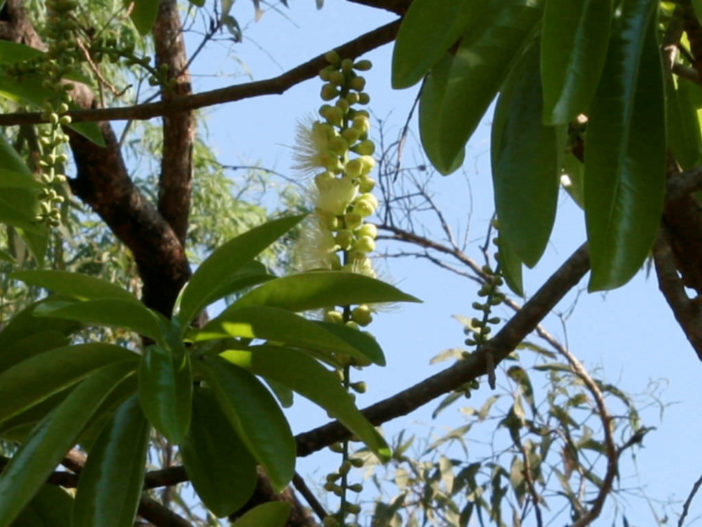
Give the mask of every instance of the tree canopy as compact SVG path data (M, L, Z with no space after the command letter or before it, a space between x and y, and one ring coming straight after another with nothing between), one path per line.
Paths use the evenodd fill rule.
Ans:
M194 93L190 70L194 59L218 41L239 43L245 34L228 1L0 0L0 370L0 525L129 526L141 521L157 526L217 525L226 518L238 527L267 526L546 524L548 520L589 526L622 488L618 480L623 454L638 447L651 429L641 418L635 399L588 368L540 323L589 272L588 291L612 290L626 284L643 266L653 267L662 293L697 356L702 360L702 220L700 213L702 134L702 5L697 1L533 0L350 0L398 18L272 77ZM360 371L373 364L392 370L370 324L386 304L420 302L411 291L379 279L377 248L386 243L408 243L434 264L477 283L472 316L458 316L465 342L435 357L453 365L362 410L355 397L366 390ZM404 168L402 155L415 107L395 140L376 121L364 75L373 65L362 55L391 42L394 52L386 86L400 89L421 85L416 103L421 147L433 169L446 176L464 166L466 144L492 109L490 150L495 212L482 241L481 264L465 251L432 195L432 176L426 165ZM268 94L282 94L305 82L321 97L315 117L299 123L294 170L308 175L309 190L264 167L226 167L209 146L199 109L218 109ZM479 407L464 407L471 420L413 452L410 434L385 439L376 427L438 400L434 415L478 391L484 378L493 391ZM588 237L532 295L525 297L522 269L536 267L549 244L561 188L583 211ZM295 393L323 409L332 421L295 436L284 410L294 404ZM338 453L339 462L317 486L295 471L296 459L327 448ZM491 438L491 450L478 458L461 455L475 430ZM266 9L285 9L294 20L295 5L252 2L257 21ZM359 482L361 468L374 473L375 495ZM429 213L440 234L429 234L419 225ZM185 50L189 34L199 34L198 46ZM679 514L682 526L697 484Z

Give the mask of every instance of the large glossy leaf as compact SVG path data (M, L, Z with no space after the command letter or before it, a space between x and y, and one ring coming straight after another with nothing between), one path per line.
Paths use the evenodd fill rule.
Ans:
M158 0L134 0L133 2L125 1L125 6L132 4L133 6L130 16L135 26L141 35L145 35L149 33L156 19L158 11Z
M105 280L79 273L54 270L30 270L13 272L10 277L48 290L56 294L79 300L89 300L118 299L140 303L138 299L130 292Z
M279 493L293 477L296 453L296 445L288 423L274 399L265 387L250 373L218 357L213 360L199 361L197 364L207 383L212 390L222 410L251 454L263 467L270 478L274 489Z
M570 0L566 2L559 0L546 0L544 11L541 35L541 75L543 86L543 121L548 124L567 124L579 114L586 111L596 91L603 69L608 45L612 11L612 0Z
M173 349L155 345L151 345L145 349L139 368L138 376L139 384L139 397L144 412L154 427L173 443L178 444L183 440L190 424L192 404L192 385L193 381L191 367L190 356L184 348Z
M47 484L43 486L37 494L12 524L12 527L67 527L71 525L73 501L72 497L65 491L61 488L54 485Z
M206 305L231 292L231 282L241 280L236 273L253 260L257 255L299 223L304 218L304 214L279 219L268 222L236 237L214 251L212 255L202 262L182 291L178 302L179 308L178 317L185 331L190 322Z
M104 366L115 363L130 363L135 370L138 356L126 349L115 345L96 343L89 343L53 349L33 356L0 373L0 421L7 419L38 403L52 395L88 376Z
M158 342L163 342L162 322L156 312L152 311L139 302L112 298L98 300L78 301L64 301L46 302L38 306L34 311L34 316L73 320L88 325L97 325L127 329Z
M81 472L76 497L72 527L129 527L133 525L143 485L150 427L139 406L137 397L133 396L120 407L99 437L91 450L84 468Z
M419 300L384 282L355 273L336 271L312 271L279 278L267 282L239 298L233 305L239 307L255 305L266 305L294 311L302 311L321 308L329 306L384 302L418 302Z
M436 145L439 156L431 159L440 171L448 172L480 121L510 69L514 59L519 57L524 46L530 39L537 27L541 16L541 0L504 0L500 2L477 2L469 4L475 7L476 13L467 13L470 22L451 62L447 77L444 95L438 113L433 117L439 121L434 127L437 137L431 139L429 143Z
M8 419L4 420L0 423L0 437L12 441L23 442L38 423L42 420L61 403L66 396L73 389L73 385L51 396Z
M558 193L560 167L556 127L541 124L542 94L539 67L539 53L538 42L534 42L507 78L497 103L492 127L491 152L496 212L499 221L500 243L510 245L519 258L529 267L533 267L541 257L549 239L555 218Z
M627 0L622 4L622 12L614 27L602 80L593 104L588 126L585 156L585 208L592 272L589 285L590 290L610 289L626 283L642 265L656 236L662 211L664 192L665 131L661 58L655 36L655 12L658 2Z
M397 89L409 87L417 83L459 38L463 32L466 24L466 16L473 11L471 4L476 4L477 0L438 1L434 0L414 0L402 20L393 51L392 66L392 86Z
M427 77L421 89L419 107L419 128L422 145L430 161L443 174L450 174L462 166L466 150L462 147L450 160L442 157L444 153L440 147L440 131L441 123L437 117L442 110L448 78L454 58L453 54L445 54L433 67Z
M257 480L256 462L253 458L220 408L210 389L196 388L193 394L193 408L190 428L180 449L186 471L196 491L205 504L216 516L221 517L231 514L243 506L251 496L255 488Z
M498 243L498 254L497 259L500 266L500 272L508 287L516 294L524 297L522 273L522 262L515 252L512 246L508 244L503 244L500 239Z
M42 56L43 52L35 48L6 40L2 40L0 43L0 64L15 64L24 61L35 59Z
M224 352L221 356L227 360L258 375L272 379L285 385L324 408L332 417L337 419L349 430L369 447L380 459L389 460L390 449L382 437L356 407L352 396L342 387L337 376L313 359L296 350L262 346L249 351L232 350Z
M374 363L384 367L386 363L384 355L380 346L373 336L365 332L336 323L320 322L315 323L340 338L345 340L355 348L357 352L351 355L362 365L370 363Z
M194 340L199 341L228 337L255 338L320 352L324 354L339 353L353 356L363 360L367 360L363 352L350 342L348 338L341 338L327 326L321 326L317 323L303 318L287 310L266 306L252 306L244 307L230 306L216 318L204 326L197 334Z
M0 475L0 527L9 527L18 514L30 501L65 454L74 444L80 432L98 407L111 391L132 370L129 362L105 367L85 380L72 391L61 404L36 427L26 442L21 446Z
M254 508L249 511L231 525L233 527L282 527L286 525L290 512L290 506L287 502L273 502L265 503Z

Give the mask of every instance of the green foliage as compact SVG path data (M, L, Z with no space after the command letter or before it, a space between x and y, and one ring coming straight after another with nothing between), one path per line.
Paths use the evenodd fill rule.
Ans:
M574 2L516 0L507 2L452 2L437 8L430 2L413 2L399 30L393 58L393 82L396 87L410 86L426 75L420 99L419 117L421 140L428 157L439 171L447 174L461 167L464 146L496 95L500 94L492 125L492 153L496 209L502 228L501 251L509 284L516 291L520 291L519 261L531 267L539 260L548 241L555 213L558 175L563 167L571 175L569 191L584 206L592 268L589 290L613 289L627 282L644 263L657 232L663 202L666 147L672 149L684 167L695 165L700 149L697 87L667 75L668 90L665 94L658 38L662 29L674 31L677 14L658 24L656 1L614 3L610 0L581 0ZM585 142L584 178L570 156L576 141ZM540 36L538 49L526 50L538 32ZM577 132L565 140L565 127ZM665 115L670 129L666 139Z

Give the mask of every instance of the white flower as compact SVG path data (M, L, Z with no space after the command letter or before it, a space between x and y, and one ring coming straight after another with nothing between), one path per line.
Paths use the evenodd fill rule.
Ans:
M311 173L321 168L335 172L340 171L342 167L338 153L334 152L338 149L339 136L334 127L326 123L315 121L306 123L300 122L297 126L297 131L294 157L295 161L293 168L304 173Z

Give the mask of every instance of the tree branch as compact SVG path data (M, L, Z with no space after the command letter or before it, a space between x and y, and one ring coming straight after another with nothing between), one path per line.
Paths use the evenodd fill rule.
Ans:
M195 123L192 111L164 114L163 123L163 149L159 181L158 210L174 231L181 245L185 244L190 206L192 167L192 153ZM187 59L176 0L160 0L157 18L153 28L156 62L159 71L166 71L166 85L162 90L162 101L167 104L175 99L189 96L192 92L189 74L187 68Z
M264 95L281 94L301 82L315 77L322 68L327 65L324 55L320 55L274 78L236 85L182 97L177 97L172 100L117 108L78 110L67 112L72 118L73 122L122 120L141 120L215 105ZM336 48L335 48L342 57L354 58L393 40L399 26L399 20L382 26ZM39 112L0 114L0 126L6 126L24 124L36 124L44 122Z

